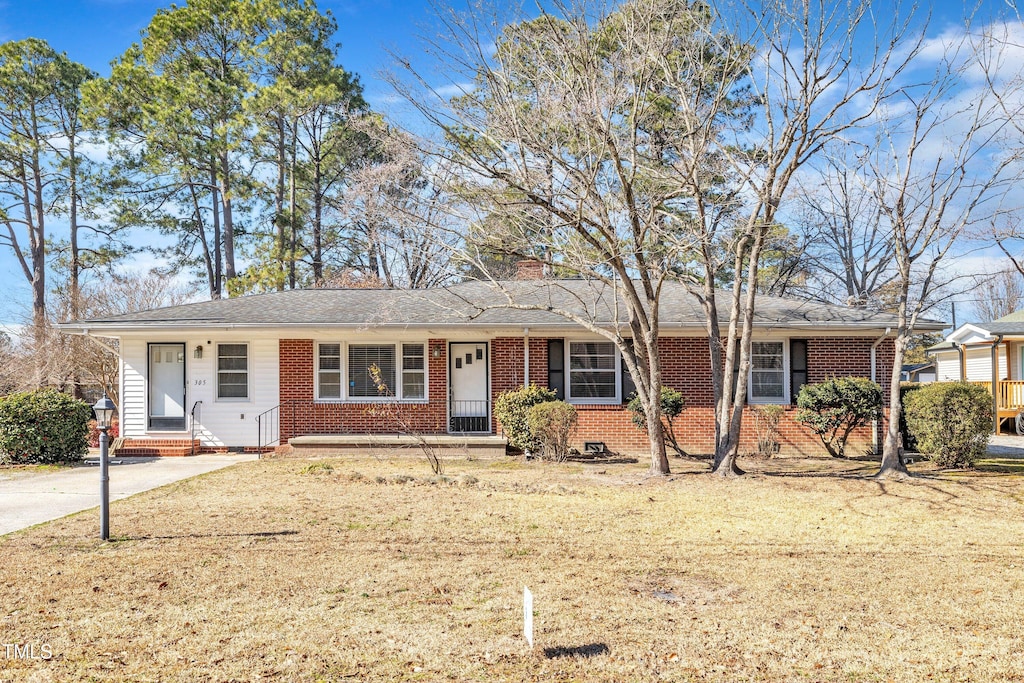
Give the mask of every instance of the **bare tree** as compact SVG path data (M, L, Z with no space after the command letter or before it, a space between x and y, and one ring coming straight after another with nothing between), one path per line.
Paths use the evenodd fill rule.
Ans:
M725 3L712 3L711 8L752 57L744 62L739 77L751 90L750 126L725 125L716 136L705 141L690 137L703 147L690 154L689 213L694 219L699 250L683 277L704 308L711 351L714 392L716 400L716 447L714 471L725 476L743 473L736 464L751 361L753 318L761 278L760 267L780 218L779 212L798 174L813 163L827 146L873 117L891 82L901 74L916 49L916 40L907 36L908 18L897 9L888 21L877 21L868 2L839 5L822 0L808 2L774 1L738 7ZM706 161L710 159L732 179L733 197L743 200L723 213L723 193L708 190ZM727 307L719 307L716 284L725 268L732 266L732 280ZM693 98L681 97L692 87L702 91L714 85L705 71L697 84L682 82L675 85L679 100L687 104ZM701 112L694 110L689 117L700 120ZM719 310L727 311L728 320L721 319Z
M69 391L79 381L83 387L104 390L118 405L118 343L112 339L86 338L54 332L52 328L40 345L33 336L22 336L7 350L17 361L12 366L22 371L11 374L10 381L19 389L26 390L39 386L39 378L27 368L42 368L42 383ZM129 271L116 273L94 271L89 279L81 283L77 304L73 306L70 281L63 281L54 291L53 303L49 311L48 327L62 320L91 318L137 311L184 303L193 297L191 290L177 282L172 277L154 272L142 273Z
M680 232L685 213L674 206L690 191L685 171L708 159L691 160L683 146L692 135L709 139L738 106L729 103L730 92L742 98L736 81L749 54L716 30L711 12L682 1L632 0L611 11L596 6L557 6L558 17L548 13L530 21L518 15L513 23L476 16L443 15L449 42L436 46L462 83L462 94L447 101L398 85L420 112L444 133L444 144L430 149L436 166L453 170L448 189L473 212L467 216L474 225L457 257L506 293L506 307L549 310L616 344L633 379L648 423L652 474L669 472L660 412L662 373L659 348L660 298L664 282L674 277L681 250L693 246ZM580 297L566 290L544 304L526 303L490 273L495 254L541 260L551 271L591 281L592 300L558 305L559 296ZM673 85L700 80L686 95L698 101L685 110L673 100ZM610 324L604 324L602 301L612 310ZM700 177L713 183L711 163ZM483 34L485 27L500 27L497 35ZM691 117L695 106L708 116Z
M1019 310L1024 304L1024 278L1016 268L1008 268L989 275L977 275L972 278L974 286L972 290L977 297L974 302L974 306L978 321L992 321Z
M413 138L398 129L384 125L374 117L367 117L358 123L357 131L368 139L371 150L351 173L347 183L326 199L332 219L338 223L337 240L330 248L329 267L359 272L391 288L421 288L435 286L451 281L456 272L449 255L460 241L457 230L448 223L447 205L452 199L444 189L444 170L436 167L429 174Z
M890 283L895 296L897 320L891 387L898 386L904 356L918 320L928 306L930 295L944 280L943 263L965 236L984 225L991 225L1012 208L1007 202L1021 172L1020 153L1008 144L1024 104L1017 74L1007 74L1007 36L990 30L974 35L968 32L959 38L945 35L918 56L921 68L931 59L934 71L928 79L900 87L875 126L876 138L861 162L862 177L879 205L886 229L891 231L895 274ZM900 398L895 388L890 394L889 417L879 478L909 476L900 456L899 439ZM980 80L988 87L970 87Z
M447 146L433 150L442 163L463 169L456 177L463 198L478 208L478 224L488 228L470 234L468 259L479 267L487 254L501 253L541 260L555 271L595 281L621 302L616 325L603 328L593 318L555 307L547 308L616 343L635 382L650 426L652 472L668 471L658 413L662 370L658 348L660 292L666 279L681 279L704 306L717 411L715 471L726 476L742 472L735 464L746 397L754 311L761 260L778 225L777 212L797 172L839 135L871 117L890 80L901 72L907 50L896 51L905 26L900 17L876 31L866 2L850 7L823 2L773 2L748 7L635 0L610 11L589 5L557 8L561 18L546 15L505 25L497 36L482 38L480 26L502 26L500 21L445 16L452 44L468 46L461 54L437 44L447 62L461 67L463 94L445 103L405 88L411 102L445 133ZM731 290L722 296L717 288L722 279L731 279ZM508 307L523 307L509 291ZM862 34L870 31L874 41L865 44Z
M808 287L818 299L858 306L867 305L894 274L892 263L892 236L882 218L881 208L859 175L856 156L850 152L850 145L843 143L837 151L827 153L821 173L797 179L797 191L794 198L796 220L801 226L807 247L806 254L814 275Z

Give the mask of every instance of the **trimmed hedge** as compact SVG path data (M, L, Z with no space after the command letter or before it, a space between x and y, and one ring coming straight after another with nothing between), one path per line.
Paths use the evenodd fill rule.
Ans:
M797 398L798 411L794 419L810 428L812 432L818 435L829 454L838 458L846 457L846 444L851 431L881 417L883 400L881 387L870 379L855 377L830 378L820 383L806 385L801 389Z
M536 449L538 445L535 439L531 435L528 422L529 411L533 406L543 403L557 400L557 393L547 388L530 383L530 385L501 393L496 400L494 408L495 416L501 424L503 432L507 438L510 446L523 451L528 451Z
M87 438L93 409L87 403L55 390L49 389L37 391L13 393L0 400L0 460L10 464L47 464L78 461L88 452Z
M992 427L992 397L986 389L980 386L963 382L934 382L904 396L905 417L908 428L916 440L919 450L940 467L951 468L972 467L976 459L985 453Z

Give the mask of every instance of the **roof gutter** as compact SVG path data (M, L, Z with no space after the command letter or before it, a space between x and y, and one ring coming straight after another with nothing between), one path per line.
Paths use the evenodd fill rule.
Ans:
M873 343L870 348L870 369L872 382L877 382L877 349L883 341L887 338L891 331L891 327L886 327L884 333L877 339ZM873 453L879 454L879 427L877 418L872 421L872 439ZM899 391L899 386L895 387L890 387L890 391Z

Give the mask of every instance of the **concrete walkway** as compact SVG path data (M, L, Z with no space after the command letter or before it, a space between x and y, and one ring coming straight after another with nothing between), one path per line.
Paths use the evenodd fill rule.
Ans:
M99 467L87 465L47 474L22 476L0 481L0 535L2 535L94 507L98 507L100 502ZM208 455L179 458L115 458L110 466L110 500L114 501L145 491L235 464L256 459L256 454Z
M989 456L995 456L1007 458L1024 458L1024 436L1012 435L993 435L990 439L987 451Z

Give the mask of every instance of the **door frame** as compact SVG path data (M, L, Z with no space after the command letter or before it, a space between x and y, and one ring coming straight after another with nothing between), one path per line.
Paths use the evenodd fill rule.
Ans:
M493 434L493 426L491 392L490 346L488 341L449 341L447 349L447 370L446 425L448 434L460 434L464 433L475 434ZM472 345L483 345L483 360L485 371L485 400L487 408L486 423L487 427L486 431L453 431L452 412L453 395L452 372L455 358L452 352L452 347L459 344Z
M188 342L167 341L165 342L147 342L146 379L146 388L144 406L147 432L171 432L175 433L188 431L188 415L186 407L188 398L187 391L188 384L187 355ZM171 346L173 345L180 346L183 354L182 373L182 424L180 429L154 429L151 425L151 393L153 388L152 375L152 346Z

